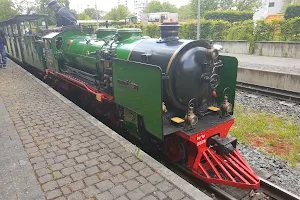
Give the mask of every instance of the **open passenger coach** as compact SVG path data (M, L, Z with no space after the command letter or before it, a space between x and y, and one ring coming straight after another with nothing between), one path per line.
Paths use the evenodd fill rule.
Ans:
M1 23L1 27L7 35L9 56L16 61L31 66L48 84L61 91L65 91L77 97L79 103L94 113L107 119L117 127L140 140L148 147L157 149L175 163L192 172L194 176L206 182L222 184L245 188L259 188L260 183L258 177L236 149L237 139L226 136L234 122L233 116L237 70L238 63L236 57L220 56L218 51L213 48L212 44L205 41L187 40L179 39L178 32L180 27L179 23L163 23L160 27L162 36L158 39L142 36L140 29L132 28L117 29L111 28L100 28L91 34L91 30L77 26L60 27L48 30L45 15L19 15L12 19Z

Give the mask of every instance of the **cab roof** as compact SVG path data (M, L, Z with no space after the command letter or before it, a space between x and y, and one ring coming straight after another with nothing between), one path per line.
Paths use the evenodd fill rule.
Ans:
M33 14L31 15L17 15L12 18L8 20L2 21L0 23L13 23L25 21L34 20L43 18L47 18L49 16L45 14Z

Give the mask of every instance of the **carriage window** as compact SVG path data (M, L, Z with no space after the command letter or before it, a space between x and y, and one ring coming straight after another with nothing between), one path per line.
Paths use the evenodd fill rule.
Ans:
M22 35L26 34L25 29L25 23L24 22L20 22L19 26L20 24L20 29L21 35Z
M24 23L25 29L25 34L32 34L31 25L30 27L30 22L29 21L25 21Z
M8 35L12 36L13 35L12 32L11 25L9 25L7 26L8 34Z
M32 34L36 33L38 25L37 20L32 20L34 21L30 21L31 28L31 32Z
M17 24L12 24L13 34L14 35L19 35L19 30L18 32Z

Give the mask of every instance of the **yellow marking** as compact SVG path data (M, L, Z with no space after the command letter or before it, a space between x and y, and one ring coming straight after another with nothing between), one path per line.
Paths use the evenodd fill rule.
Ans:
M180 123L184 122L184 120L178 117L173 117L175 118L171 118L172 121L176 123Z
M214 111L219 111L220 109L216 107L212 106L208 107L209 110Z
M97 101L102 102L102 95L98 94L96 94L96 97Z

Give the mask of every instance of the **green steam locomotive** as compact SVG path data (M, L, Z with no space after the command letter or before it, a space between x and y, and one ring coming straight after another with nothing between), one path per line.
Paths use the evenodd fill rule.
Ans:
M8 53L14 60L31 66L40 74L44 76L45 81L55 88L72 92L76 91L82 104L108 119L114 124L140 140L146 145L151 145L161 150L170 160L190 171L198 178L206 182L222 184L245 188L258 188L260 184L258 177L236 149L237 139L226 137L234 121L233 113L238 62L235 57L220 56L218 51L214 49L211 42L180 39L178 35L180 25L176 23L164 23L160 25L161 37L157 39L143 36L140 29L130 28L119 29L109 28L98 28L94 34L84 27L74 26L57 28L48 30L46 23L39 22L47 16L37 15L26 15L13 18L0 24L1 28L6 32L8 43ZM26 33L26 24L36 32ZM39 26L44 26L42 31Z

